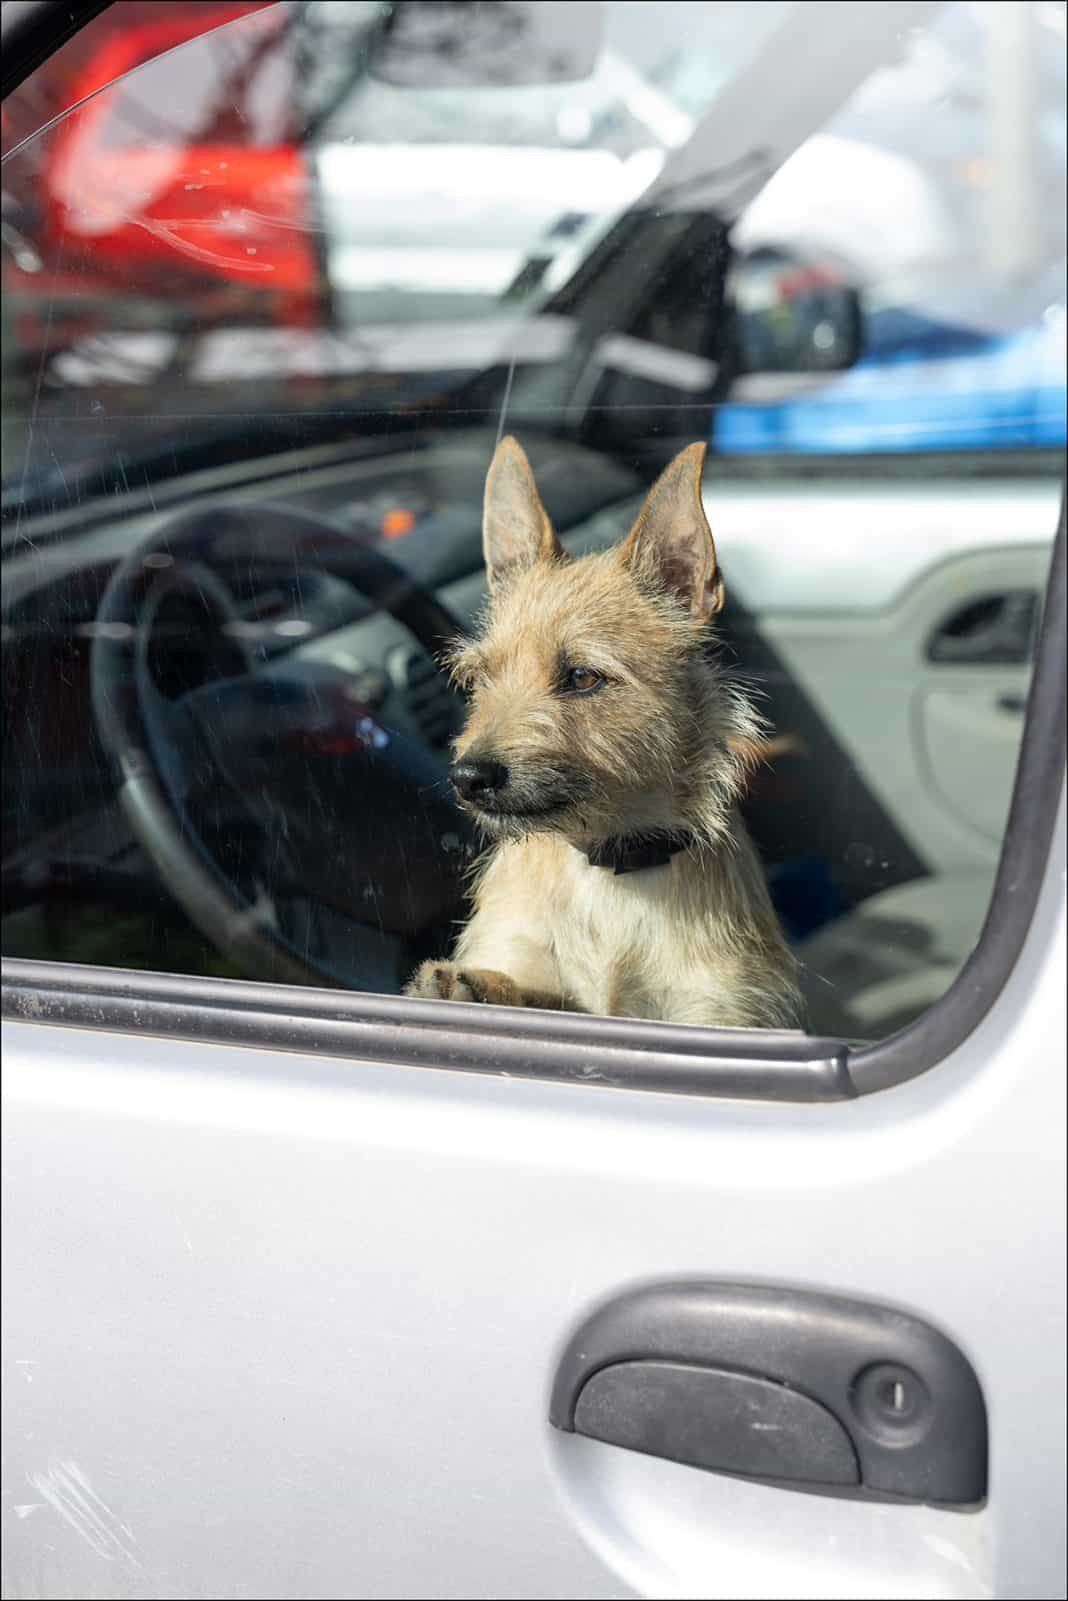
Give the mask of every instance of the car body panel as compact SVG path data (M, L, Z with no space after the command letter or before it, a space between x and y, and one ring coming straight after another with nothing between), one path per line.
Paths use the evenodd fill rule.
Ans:
M1055 1596L1061 1569L1063 1210L1064 1024L1063 857L1056 856L1019 967L987 1022L940 1068L893 1092L822 1108L729 1102L351 1063L325 1057L4 1023L6 1255L5 1595L373 1597L911 1597ZM601 1299L644 1283L706 1277L843 1291L921 1315L954 1337L975 1365L992 1411L990 1501L970 1513L837 1500L705 1474L550 1430L546 1411L555 1363L575 1326Z

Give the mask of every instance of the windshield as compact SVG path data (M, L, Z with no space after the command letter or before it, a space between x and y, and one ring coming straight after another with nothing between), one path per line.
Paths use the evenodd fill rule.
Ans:
M1064 444L1064 5L1040 6L1026 83L1044 109L1026 149L1005 124L1020 83L1005 81L988 7L866 6L863 29L841 8L768 3L658 4L654 29L645 6L527 8L558 15L545 73L568 43L562 15L596 12L597 36L586 74L553 82L462 82L456 43L476 23L491 57L510 7L436 4L418 69L391 80L379 58L387 5L329 3L115 8L88 30L61 74L64 113L35 134L34 108L16 99L4 109L4 517L188 469L339 438L376 440L418 418L528 417L571 435L590 430L610 384L615 436L640 445L655 407L702 404L722 458L1037 449ZM862 358L815 375L733 365L730 278L751 261L809 268L855 290L863 304ZM811 50L816 11L835 27L805 94L779 101L799 47Z

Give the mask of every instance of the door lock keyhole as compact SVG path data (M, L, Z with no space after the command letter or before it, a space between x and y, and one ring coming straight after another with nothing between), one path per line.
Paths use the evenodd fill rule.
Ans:
M852 1403L859 1420L873 1434L881 1438L900 1440L917 1438L926 1429L930 1414L930 1396L921 1379L907 1367L891 1363L876 1363L863 1370L856 1378L852 1391Z

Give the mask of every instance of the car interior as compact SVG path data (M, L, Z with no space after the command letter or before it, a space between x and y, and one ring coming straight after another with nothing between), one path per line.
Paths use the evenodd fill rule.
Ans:
M3 947L5 955L398 993L420 959L446 951L480 845L448 793L448 751L464 708L436 661L448 638L472 628L486 593L479 518L486 467L503 429L520 438L564 548L578 555L625 536L657 471L681 445L711 437L703 493L728 588L714 648L757 698L771 741L742 805L781 920L802 964L811 1033L878 1039L909 1023L947 988L979 937L1007 813L1057 504L1058 452L1004 453L999 467L945 451L917 459L810 453L801 460L716 453L717 420L747 374L773 370L812 385L860 360L871 287L797 298L793 348L761 346L775 322L746 314L745 276L769 272L766 254L749 261L731 237L745 204L626 206L559 288L536 252L523 285L538 284L533 323L564 338L548 357L520 349L470 369L393 373L343 388L340 399L290 401L286 374L232 382L225 417L180 373L175 404L95 414L92 386L47 391L17 493L5 493L3 585ZM73 397L74 412L48 411L48 394Z
M450 629L470 627L484 596L478 506L493 433L475 430L354 464L341 446L335 464L289 471L227 493L224 473L192 504L192 532L210 531L183 584L169 582L171 563L185 567L183 512L118 519L5 565L4 940L6 952L197 972L276 978L290 969L270 947L243 961L231 934L217 950L203 938L204 909L190 900L191 846L171 858L145 850L118 801L115 769L94 714L94 655L150 628L141 664L118 663L116 694L131 680L165 710L201 697L207 714L197 796L170 754L171 802L197 820L181 825L211 861L224 863L237 910L268 892L276 931L299 960L290 977L396 993L418 960L441 951L462 908L462 871L476 845L446 794L447 751L463 710L432 658ZM766 717L793 742L756 777L745 808L785 925L797 942L824 1029L850 1033L907 1020L938 994L968 953L982 922L991 874L934 874L854 761L802 675L815 654L834 660L835 641L811 641L795 669L796 641L731 599L727 598L720 646L761 697ZM566 548L575 554L616 543L628 530L645 491L641 477L574 441L523 433L545 501ZM977 784L999 783L1001 795L949 796L963 808L987 806L992 844L1002 821L1027 670L1027 656L973 671L964 695L1013 696L986 749L972 733ZM962 558L887 628L904 677L932 602L957 596ZM377 505L414 502L431 508L395 565L388 541L358 542ZM155 556L162 562L125 619L103 613L117 570ZM1043 576L1040 548L1004 564L1015 583L1028 576L1031 632ZM953 734L955 706L934 700L935 740ZM251 767L233 764L236 729L249 722ZM358 556L370 550L386 570L365 579ZM997 592L1010 576L987 565L979 576ZM336 529L337 569L316 548ZM290 880L279 870L280 830L288 834ZM237 509L246 539L222 537ZM358 710L371 732L345 742ZM273 550L262 526L265 506L278 533ZM281 769L283 741L293 749L291 772ZM32 699L34 719L16 715ZM870 648L865 627L854 648Z

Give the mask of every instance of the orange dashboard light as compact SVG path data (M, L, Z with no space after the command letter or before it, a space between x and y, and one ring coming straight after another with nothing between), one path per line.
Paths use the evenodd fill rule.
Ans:
M393 508L384 514L381 523L381 532L384 538L391 539L400 537L411 531L415 522L414 514L410 510L403 508Z

